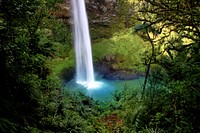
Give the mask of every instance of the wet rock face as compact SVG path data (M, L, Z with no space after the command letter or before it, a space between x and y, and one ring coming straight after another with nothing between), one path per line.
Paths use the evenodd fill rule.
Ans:
M123 59L118 57L120 56L116 54L108 54L110 55L106 55L99 63L95 63L94 65L94 69L97 74L102 75L102 79L103 78L110 80L129 80L136 79L140 77L145 75L145 73L143 72L141 72L135 69L121 68L117 67L114 65L116 62L120 62L124 60Z
M100 24L107 25L111 22L112 18L114 18L116 16L117 4L116 0L86 0L86 5L88 13L90 17L90 23L95 24Z
M104 62L105 63L96 63L94 64L94 68L95 72L99 74L100 76L101 74L103 79L104 78L110 80L129 80L136 79L140 77L146 75L142 72L140 72L136 70L132 69L129 70L125 69L114 70L109 67L109 65Z
M116 16L117 5L117 1L115 0L85 0L87 12L88 12L88 16L90 17L90 23L94 24L97 23L110 23L111 19ZM63 3L59 3L57 4L59 8L58 10L52 12L52 16L53 15L69 24L71 23L71 6L70 1L72 0L65 0Z
M90 10L94 11L94 10L100 14L107 13L105 12L115 11L117 7L117 3L116 0L85 0L87 8L90 12Z
M54 15L59 18L63 18L66 19L70 18L71 15L70 14L71 7L69 6L69 2L67 3L58 3L57 6L61 9L54 11Z

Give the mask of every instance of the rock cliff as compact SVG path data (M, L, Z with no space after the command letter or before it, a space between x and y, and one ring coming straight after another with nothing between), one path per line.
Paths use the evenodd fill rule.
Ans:
M115 0L85 0L86 5L86 9L89 17L89 23L93 24L104 23L110 23L111 20L116 16L117 6L117 1ZM52 15L56 16L59 19L63 21L68 24L70 24L72 22L71 19L71 7L70 0L66 0L62 3L58 3L57 5L60 8L52 12Z

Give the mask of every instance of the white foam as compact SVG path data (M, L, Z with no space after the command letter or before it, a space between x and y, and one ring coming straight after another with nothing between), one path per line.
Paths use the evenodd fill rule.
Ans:
M102 82L95 81L91 82L81 81L77 81L77 83L83 86L87 89L89 90L98 89L102 88L103 84Z

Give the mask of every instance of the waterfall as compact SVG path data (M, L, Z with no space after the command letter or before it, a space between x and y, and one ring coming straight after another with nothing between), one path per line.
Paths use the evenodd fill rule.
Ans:
M90 88L94 86L95 85L95 81L94 74L92 57L91 44L90 36L89 31L88 20L85 5L85 1L83 0L71 0L72 6L73 12L72 10L73 18L73 23L74 41L76 57L76 82L83 85L88 88Z

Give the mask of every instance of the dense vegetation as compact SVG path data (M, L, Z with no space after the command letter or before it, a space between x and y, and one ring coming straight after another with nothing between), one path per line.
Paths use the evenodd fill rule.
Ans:
M54 76L56 72L52 72L50 64L51 60L55 58L64 58L68 56L67 53L72 45L71 32L63 23L56 20L48 13L56 7L52 8L56 1L39 1L35 0L31 1L17 0L19 1L12 0L7 1L1 1L1 31L0 64L1 82L0 87L1 91L0 96L0 132L8 133L9 132L62 132L94 132L102 129L97 127L100 125L95 121L95 116L99 115L98 105L93 103L89 98L79 94L73 94L61 91L62 85Z
M200 124L199 119L200 105L199 101L200 97L200 81L199 77L200 71L200 45L200 2L197 0L185 1L187 0L118 0L119 6L116 19L109 25L93 25L91 32L92 36L94 61L98 63L103 61L106 56L115 56L117 61L110 65L115 69L135 69L146 73L144 84L141 88L135 89L131 86L125 86L121 91L117 91L113 96L114 101L111 103L101 103L90 98L79 92L75 93L67 90L63 90L63 83L58 77L63 70L74 66L74 57L73 42L70 27L62 21L55 18L51 13L58 8L55 4L63 1L59 0L44 0L40 1L36 0L29 1L25 0L4 0L0 2L0 36L1 40L0 49L0 91L0 132L5 133L11 132L13 133L18 132L22 133L31 132L35 133L44 132L78 132L82 133L95 132L123 132L127 133L138 132L150 133L159 132L180 132L191 133L200 131Z
M146 34L144 38L148 40L151 44L152 50L149 58L146 63L151 65L151 71L147 72L150 76L150 87L145 92L144 100L148 101L146 104L148 108L147 116L145 121L150 124L146 126L154 129L159 128L167 132L199 132L200 130L199 116L198 112L200 111L199 104L199 72L199 47L200 35L199 15L200 5L199 1L187 1L165 0L157 1L145 0L139 12L139 20L143 22L143 28Z

